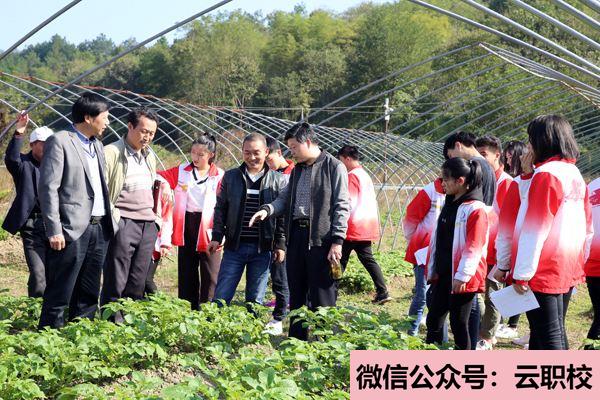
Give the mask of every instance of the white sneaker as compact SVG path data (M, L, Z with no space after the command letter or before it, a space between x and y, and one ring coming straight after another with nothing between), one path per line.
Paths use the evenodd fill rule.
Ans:
M528 334L520 338L515 339L511 342L517 345L525 347L526 345L528 348L529 343L530 335Z
M488 341L481 339L483 340L479 340L476 346L476 350L492 350L493 348L492 343Z
M267 323L263 332L276 336L281 335L283 334L283 330L282 321L272 320Z
M516 328L512 328L504 325L498 329L496 333L496 337L503 339L515 339L519 337L519 336L518 332Z

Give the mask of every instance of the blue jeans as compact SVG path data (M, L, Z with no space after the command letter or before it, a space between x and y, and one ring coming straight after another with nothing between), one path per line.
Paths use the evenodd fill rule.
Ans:
M422 265L414 265L413 268L415 279L414 295L409 310L409 316L415 317L411 324L408 334L412 336L417 336L420 322L423 318L423 313L426 305L428 306L430 299L430 290L429 292L430 285L427 284L425 273L425 267ZM447 321L445 321L442 330L443 339L441 340L445 343L448 342L448 326Z
M414 295L409 308L409 316L416 318L412 322L408 334L412 336L417 336L420 323L423 317L423 313L426 305L426 295L428 286L426 280L424 269L424 266L420 265L414 265L413 269L415 278Z
M245 243L241 242L237 251L225 249L219 272L214 296L214 300L224 300L229 305L233 297L246 266L246 277L245 300L248 303L255 303L262 304L265 294L268 281L271 252L258 252L258 247L256 243Z

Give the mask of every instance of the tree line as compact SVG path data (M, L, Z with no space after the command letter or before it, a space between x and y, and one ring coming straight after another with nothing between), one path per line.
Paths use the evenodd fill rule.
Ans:
M479 41L498 43L498 38L436 13L404 1L383 4L364 3L340 13L323 10L309 12L300 4L291 12L276 11L267 15L246 13L240 10L209 15L187 25L176 40L170 43L164 38L123 58L86 79L83 84L128 90L198 104L206 104L255 109L259 112L285 118L295 119L367 83L406 66L457 47ZM116 45L106 34L78 44L70 43L56 34L49 41L29 46L14 53L0 63L0 70L19 75L33 76L52 81L65 81L103 61L135 43L135 38ZM479 83L474 80L452 87L442 93L423 98L433 83L425 80L390 94L390 103L396 110L394 117L396 124L427 109L429 105L447 101L471 86L476 92ZM507 0L489 0L482 3L598 63L600 56L585 44L513 5ZM467 57L459 53L437 63L425 64L363 92L357 101ZM531 42L525 35L459 2L447 0L436 0L435 4L492 26ZM336 120L338 126L359 127L381 115L383 100ZM591 29L545 0L537 0L529 3L594 37ZM477 101L485 104L476 114L481 114L502 104L509 106L516 97L513 88L494 93L498 101ZM440 76L437 85L467 76L483 66L476 63ZM444 106L441 110L446 120L475 106L467 102L450 109ZM507 69L493 70L486 80L502 82ZM466 115L450 128L473 116ZM383 126L379 124L369 129L381 131ZM536 54L526 53L528 57L538 58Z

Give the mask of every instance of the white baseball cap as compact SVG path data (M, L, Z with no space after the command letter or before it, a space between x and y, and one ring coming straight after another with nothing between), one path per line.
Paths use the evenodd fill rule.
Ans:
M35 129L31 132L29 140L31 144L32 143L36 141L46 141L54 132L49 128L45 126L43 126Z

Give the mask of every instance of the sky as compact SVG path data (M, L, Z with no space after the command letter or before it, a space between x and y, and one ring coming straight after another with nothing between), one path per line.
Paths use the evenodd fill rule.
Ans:
M205 9L218 2L218 0L83 0L26 41L19 49L28 45L46 41L56 34L66 37L69 42L77 44L103 33L117 44L131 37L141 41L188 17ZM7 49L44 20L69 3L71 0L2 0L0 4L0 49ZM239 9L252 13L261 10L264 16L275 10L291 11L296 4L303 3L308 11L322 8L340 12L367 0L234 0L218 10L227 11ZM178 33L174 32L166 36L170 41L177 37ZM386 0L370 0L375 3L384 3Z

